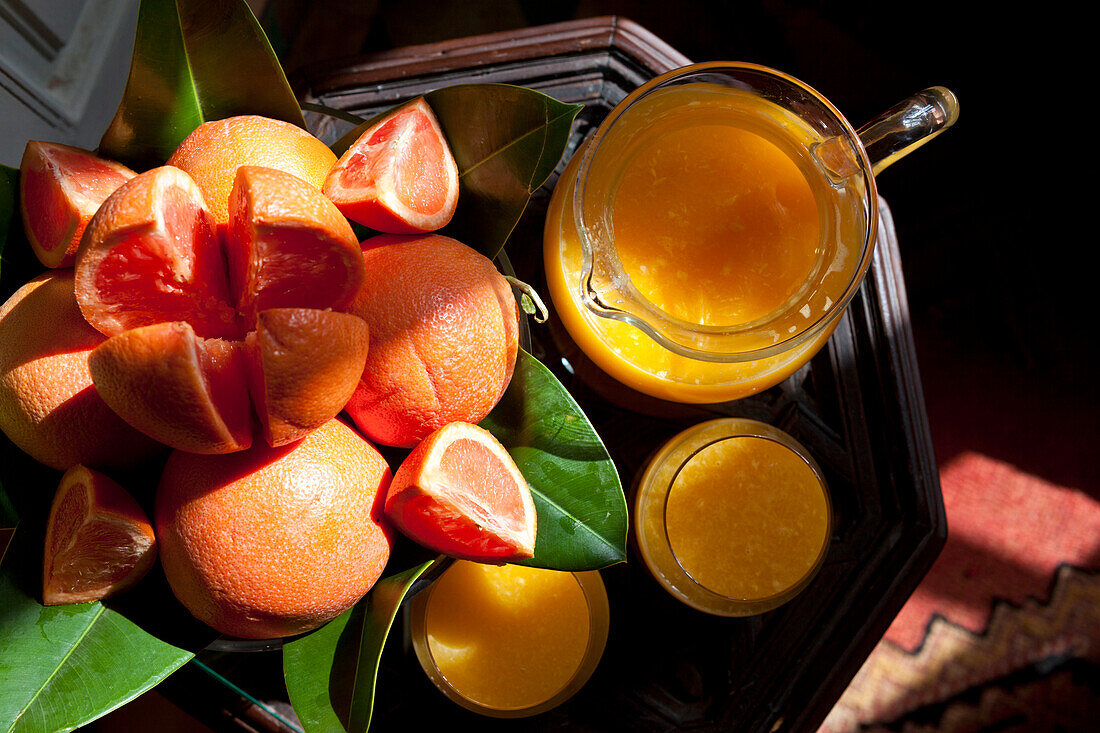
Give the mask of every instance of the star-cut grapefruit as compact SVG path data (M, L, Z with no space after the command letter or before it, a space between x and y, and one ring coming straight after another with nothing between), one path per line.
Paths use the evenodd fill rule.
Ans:
M390 485L385 504L386 517L408 537L429 549L457 558L481 562L504 563L533 557L536 537L536 511L528 484L508 452L491 433L473 424L454 422L445 426L422 441L401 464Z
M152 526L137 501L118 484L103 474L78 464L64 473L52 503L47 527L43 565L43 601L45 605L79 603L103 599L131 587L144 576L153 565L156 555L156 545Z
M367 268L351 225L320 191L288 173L258 166L240 166L229 199L230 225L220 237L200 189L185 171L165 165L133 178L105 201L87 229L76 260L76 296L86 320L110 338L93 352L90 361L92 377L105 402L130 425L172 448L212 455L248 449L254 429L253 404L268 443L279 446L297 439L337 415L354 391L366 361L367 326L360 318L343 312L364 285Z
M438 230L450 221L456 209L459 190L458 169L445 137L433 112L422 97L393 111L366 130L339 159L324 182L323 191L349 219L381 232L404 234L420 233Z

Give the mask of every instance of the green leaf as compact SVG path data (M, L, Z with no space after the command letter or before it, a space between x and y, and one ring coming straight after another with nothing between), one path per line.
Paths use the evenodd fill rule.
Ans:
M368 730L372 715L376 682L382 652L390 629L404 599L419 578L433 565L446 565L445 559L419 565L401 573L380 580L365 598L351 609L319 629L284 645L284 676L292 705L306 731L347 731L354 733Z
M508 449L530 486L537 510L537 532L535 556L522 564L568 571L596 570L625 560L628 522L626 501L617 471L604 445L584 413L561 383L535 358L521 349L511 383L501 401L481 423Z
M191 658L193 654L147 633L125 615L98 602L48 607L39 604L41 556L41 534L18 529L0 568L0 730L13 732L67 731L88 723L149 690Z
M99 153L141 170L162 164L190 132L203 122L244 114L254 114L287 121L305 128L303 116L282 69L261 28L244 0L141 0L129 77L119 108L100 142Z
M459 169L460 187L458 208L451 223L441 231L493 258L504 245L525 209L532 193L539 188L558 164L565 149L573 120L584 105L566 104L531 89L506 84L466 84L437 89L425 95L447 139ZM338 156L386 112L355 128L332 146Z

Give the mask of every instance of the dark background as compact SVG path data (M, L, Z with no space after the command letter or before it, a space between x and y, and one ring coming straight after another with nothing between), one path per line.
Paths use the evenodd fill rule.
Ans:
M291 78L304 67L362 53L579 18L616 14L638 22L694 61L735 60L766 64L798 77L832 100L857 127L898 101L927 86L945 85L957 94L962 112L956 126L878 176L880 192L894 214L934 443L941 465L961 450L977 450L1060 484L1100 493L1093 461L1098 436L1097 392L1090 368L1097 353L1090 278L1096 237L1081 221L1089 212L1084 200L1085 161L1096 158L1084 145L1091 94L1081 65L1064 62L1074 46L1072 29L1085 21L1051 8L944 2L917 7L868 1L638 2L627 0L469 0L462 2L419 0L267 0L260 17Z

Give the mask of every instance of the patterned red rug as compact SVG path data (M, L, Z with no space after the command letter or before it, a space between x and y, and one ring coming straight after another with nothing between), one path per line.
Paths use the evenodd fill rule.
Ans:
M1085 491L1055 484L981 453L963 452L940 464L948 524L948 540L939 558L822 726L821 733L857 731L1096 731L1100 714L1099 683L1100 649L1100 504Z

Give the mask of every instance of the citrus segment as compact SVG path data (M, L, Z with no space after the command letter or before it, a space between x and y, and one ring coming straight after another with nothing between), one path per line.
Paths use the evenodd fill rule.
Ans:
M97 157L91 152L67 145L38 141L28 141L20 165L20 204L26 235L39 261L48 268L72 267L83 231L104 200L120 186L136 174L123 165Z
M386 499L385 514L394 525L413 540L431 549L454 557L482 562L504 563L533 556L536 536L536 516L534 504L526 481L506 449L487 431L475 425L455 421L432 434L414 449L400 466L391 483Z
M363 285L365 272L358 241L349 223L330 201L315 188L292 175L269 168L242 165L237 171L229 202L231 225L226 242L230 284L239 310L250 322L260 310L283 307L344 308Z
M202 191L220 231L229 223L229 197L238 168L243 165L265 166L292 174L319 190L337 158L326 145L306 131L290 123L254 115L244 115L203 123L184 139L167 162L189 173Z
M238 343L200 339L187 322L167 322L132 329L109 339L92 351L88 361L92 377L105 402L128 423L147 435L171 447L197 453L224 453L246 449L252 442L252 420L248 394L246 358Z
M368 323L370 338L366 366L359 384L346 409L357 425L373 440L388 445L410 447L436 429L455 421L477 423L495 407L510 382L518 350L518 309L509 284L488 258L452 238L432 234L415 236L379 235L362 243L368 281L348 310Z
M262 311L257 318L256 330L248 335L250 362L250 385L254 406L263 426L265 440L272 446L284 445L299 439L337 415L351 397L364 368L368 347L368 327L362 319L345 313L307 309L286 308Z
M0 306L0 429L14 444L37 461L62 471L77 463L99 467L129 465L160 451L162 447L124 422L105 403L93 383L88 364L89 353L106 338L84 321L76 302L72 269L54 270L29 281Z
M323 191L348 218L378 231L393 233L421 233L440 229L450 221L456 208L459 189L457 166L441 129L430 107L423 98L419 98L388 115L365 131L339 159L324 183Z
M52 502L46 533L43 567L43 601L45 605L77 603L103 599L132 586L148 572L155 560L156 548L153 530L148 519L134 498L106 475L77 464L65 472Z
M225 634L248 638L269 638L302 633L318 626L353 606L378 579L390 555L391 535L382 518L382 504L390 479L389 467L375 448L343 423L332 419L300 441L277 449L258 442L250 450L216 457L174 451L164 469L156 497L155 524L163 567L176 598L197 618Z
M185 172L166 165L139 175L124 184L107 199L90 222L82 240L76 263L76 293L80 308L89 323L110 337L132 328L165 321L187 321L201 337L231 337L241 335L230 299L222 252L200 190Z

